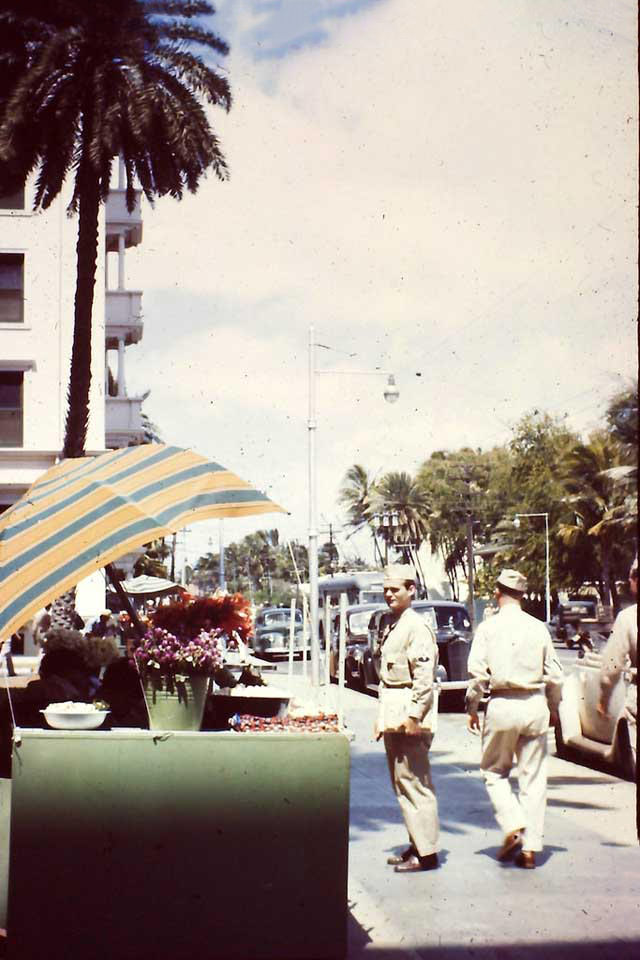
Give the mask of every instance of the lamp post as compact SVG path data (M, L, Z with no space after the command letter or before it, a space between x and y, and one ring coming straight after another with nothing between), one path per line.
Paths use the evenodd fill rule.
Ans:
M310 634L311 668L311 681L314 686L319 686L319 646L318 623L318 546L316 434L317 427L316 412L316 375L321 374L375 375L388 377L384 392L384 399L391 404L399 398L399 392L393 375L381 370L318 370L316 364L316 352L315 331L312 325L309 329L308 360L308 479L309 501L309 526L308 531Z
M546 571L545 582L546 604L546 622L549 623L551 619L550 575L549 544L549 514L546 512L542 513L516 513L514 519L514 524L518 529L520 526L520 517L544 517L545 521L545 549Z

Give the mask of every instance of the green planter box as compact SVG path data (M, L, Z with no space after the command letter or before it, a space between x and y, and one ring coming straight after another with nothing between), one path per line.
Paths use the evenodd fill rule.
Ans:
M349 749L346 737L335 734L154 733L145 731L75 732L24 730L13 760L8 915L8 956L13 960L59 960L84 956L96 960L185 960L216 958L318 958L340 958L346 954Z

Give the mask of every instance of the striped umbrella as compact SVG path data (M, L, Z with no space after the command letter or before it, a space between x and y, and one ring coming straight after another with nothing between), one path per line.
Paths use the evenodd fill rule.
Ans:
M40 609L88 575L135 548L199 520L286 511L225 468L192 451L161 444L149 444L112 451L99 456L64 460L43 474L27 493L0 516L0 637L8 637Z

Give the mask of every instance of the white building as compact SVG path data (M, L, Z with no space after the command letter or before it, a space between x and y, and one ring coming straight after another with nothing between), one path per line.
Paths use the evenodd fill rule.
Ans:
M71 193L71 186L45 211L33 213L33 183L12 196L0 197L0 512L15 502L42 473L60 458L63 444L73 332L78 216L68 217L67 208ZM142 337L141 292L126 290L125 267L126 248L142 242L142 225L139 190L133 212L128 213L120 169L118 184L111 192L101 214L98 243L98 269L94 294L92 329L92 373L86 453L93 454L143 441L141 406L144 397L128 397L126 389L125 348ZM78 607L99 611L104 605L104 580L99 576L99 587L79 590ZM118 356L111 375L108 361L115 350Z

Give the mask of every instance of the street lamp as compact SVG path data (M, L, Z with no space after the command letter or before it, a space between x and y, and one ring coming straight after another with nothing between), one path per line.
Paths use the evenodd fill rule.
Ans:
M546 622L549 623L551 619L550 577L549 554L549 525L548 521L549 515L546 511L545 513L516 513L514 519L514 527L520 528L520 517L544 517L545 521L545 543L546 565L545 591L546 593Z
M311 665L311 681L314 686L319 686L318 590L318 539L317 516L317 472L315 438L317 428L316 413L316 375L321 374L375 375L388 377L383 396L388 403L395 403L400 395L394 375L382 370L318 370L316 366L316 346L314 329L312 325L309 329L308 364L308 474L309 504L309 609Z

